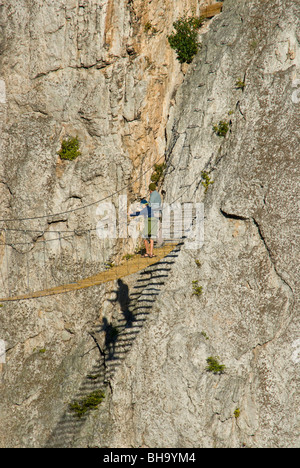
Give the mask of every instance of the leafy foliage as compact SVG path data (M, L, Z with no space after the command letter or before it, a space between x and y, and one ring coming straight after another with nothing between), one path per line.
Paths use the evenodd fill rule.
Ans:
M62 141L61 149L60 149L58 153L61 159L63 160L67 160L72 161L77 158L81 154L79 150L79 142L77 137L68 137L68 138Z
M213 181L212 181L209 175L210 174L205 171L202 171L201 174L202 179L201 183L205 189L205 193L206 193L209 187L209 185L211 185L215 182Z
M177 21L173 23L174 28L176 32L175 32L168 36L168 40L171 47L176 51L178 59L180 63L191 63L194 57L197 53L199 49L200 45L198 41L198 34L197 30L200 28L204 21L203 17L180 17Z
M154 167L154 171L152 175L151 176L151 181L157 184L162 178L163 176L164 170L165 172L166 164L164 163L162 164L155 164Z
M198 280L194 280L196 281L192 281L193 291L193 295L200 296L203 294L203 287L198 285Z
M207 371L216 374L220 374L224 373L226 367L223 365L219 364L218 359L218 357L211 357L213 356L207 358L208 367L207 365L206 369Z
M88 396L72 403L69 405L69 409L79 418L83 417L88 411L93 409L97 409L99 405L103 400L105 397L104 391L100 390L96 390L88 395Z
M221 137L225 137L227 133L229 130L229 123L226 121L221 120L218 124L213 126L213 130L215 133L217 135Z

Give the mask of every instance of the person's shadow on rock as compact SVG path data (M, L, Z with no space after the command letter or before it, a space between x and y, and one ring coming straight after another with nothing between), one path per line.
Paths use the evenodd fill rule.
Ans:
M115 299L109 299L109 301L115 303L119 303L121 311L123 314L126 321L126 327L132 327L134 319L134 316L130 310L130 304L129 289L127 284L125 283L120 279L117 280L118 289L115 291L113 291L116 295Z

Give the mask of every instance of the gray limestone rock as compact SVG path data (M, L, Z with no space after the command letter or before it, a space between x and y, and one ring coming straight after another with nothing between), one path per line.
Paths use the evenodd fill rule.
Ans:
M296 350L299 343L299 203L299 103L292 102L293 82L299 72L299 25L296 19L299 15L299 4L290 1L282 2L231 1L226 0L223 14L213 20L209 32L202 38L202 50L192 64L176 97L176 103L168 124L168 141L167 172L164 185L168 201L203 202L205 213L205 237L203 247L195 251L183 247L165 287L157 301L151 318L113 382L114 446L186 447L299 447L298 403L299 363ZM226 369L223 375L209 374L206 370L208 356L217 356ZM222 120L229 122L229 130L225 137L218 137L212 127ZM208 171L213 182L206 194L201 183L201 171ZM191 295L193 279L204 288L201 297ZM130 424L126 428L120 423L130 414ZM237 89L237 80L245 81L245 89Z

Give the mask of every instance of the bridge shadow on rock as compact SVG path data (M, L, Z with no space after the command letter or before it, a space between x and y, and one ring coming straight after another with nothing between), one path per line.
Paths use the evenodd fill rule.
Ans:
M76 440L80 432L88 417L88 410L85 414L78 411L71 410L73 404L75 409L77 404L79 408L84 408L85 404L93 397L94 397L101 392L106 392L105 375L105 369L103 360L100 359L89 371L82 382L80 387L76 395L68 406L45 445L45 448L75 448L76 444Z
M99 360L87 373L73 401L77 403L87 400L89 396L101 391L110 393L110 382L117 369L122 363L147 319L160 292L184 243L178 245L165 257L156 263L149 266L139 274L135 284L130 292L127 284L121 279L117 280L117 288L114 292L117 296L111 302L119 305L121 313L113 325L104 318L103 324L96 327L89 333L99 351ZM91 411L88 411L79 417L68 406L60 420L46 443L44 448L76 448L76 442Z
M183 244L179 244L171 253L161 260L140 272L135 284L132 289L131 293L127 295L123 293L129 290L122 280L118 280L119 292L115 291L117 300L119 303L122 313L115 323L118 335L114 345L114 352L109 359L106 360L107 380L111 380L116 370L122 363L147 319L162 288L180 251Z

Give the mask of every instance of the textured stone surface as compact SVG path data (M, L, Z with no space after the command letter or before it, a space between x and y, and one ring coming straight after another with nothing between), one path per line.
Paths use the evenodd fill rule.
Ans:
M188 70L185 80L176 97L176 104L168 125L169 146L168 173L164 186L168 200L205 201L205 241L201 251L182 251L174 267L172 276L158 300L151 318L113 383L113 402L114 438L111 446L186 447L299 447L298 397L299 363L296 352L299 335L299 230L299 206L296 194L299 190L299 106L292 102L293 81L299 72L299 29L294 19L299 13L299 6L292 2L235 2L227 0L224 14L214 20L209 32L203 39L202 51ZM226 365L226 373L217 377L206 372L208 356L219 356L220 363ZM221 120L230 121L230 131L224 139L216 136L211 128ZM211 171L212 185L205 196L201 182L201 170ZM198 280L203 287L202 297L192 296L192 280ZM235 89L239 77L246 85L244 91ZM234 412L238 407L240 416L235 419ZM201 261L200 269L195 260Z
M103 288L0 308L1 328L8 346L7 363L1 366L1 419L1 446L39 446L55 444L58 436L66 445L88 447L298 447L299 325L299 200L299 103L293 102L293 81L299 77L299 5L293 1L226 0L223 13L212 21L208 33L202 36L203 48L183 75L164 39L174 20L187 6L194 7L196 2L177 2L173 9L168 2L152 1L146 7L143 2L69 2L41 2L37 2L31 11L22 2L2 4L4 39L1 44L3 78L6 84L6 102L1 98L2 151L1 156L1 216L50 211L57 212L73 196L73 203L87 203L111 192L138 173L146 154L152 162L157 154L164 154L167 139L167 173L164 185L167 201L204 201L205 215L205 242L200 250L181 249L150 314L110 381L104 405L82 423L71 429L65 407L83 386L88 370L98 365L99 352L90 334L103 318L118 321L123 309L114 306L112 290ZM56 152L62 135L75 131L84 142L83 156L73 164L58 164ZM224 375L214 375L206 371L208 356L217 356L226 367ZM60 221L72 228L93 221L93 211ZM211 128L221 120L228 120L231 128L225 138L216 136ZM209 171L213 182L205 195L200 179L202 170ZM199 297L193 295L192 284L197 279L204 293ZM138 276L127 282L131 294L140 283ZM146 34L143 28L148 20L159 31ZM245 90L235 89L238 78L245 82ZM241 410L238 419L233 415L236 409ZM145 284L145 297L151 293Z
M1 206L0 219L34 217L24 222L9 223L3 227L38 231L36 233L8 232L5 238L8 243L19 243L18 247L10 251L10 264L17 265L20 272L17 283L11 279L6 291L23 292L27 289L25 263L31 264L30 279L31 285L39 285L44 255L43 244L34 245L35 241L54 239L59 236L50 233L87 228L95 229L98 220L96 210L98 201L123 188L132 200L146 192L154 161L162 162L165 149L165 127L169 111L170 102L183 78L181 68L168 44L166 36L172 29L173 16L178 15L188 8L196 7L196 0L181 2L174 9L170 7L171 2L156 1L151 3L108 0L100 2L93 0L78 2L66 0L29 3L25 1L17 2L13 0L1 5L1 26L3 33L1 61L1 165ZM57 272L58 278L49 270L46 275L51 282L69 281L73 250L79 250L79 260L74 267L76 277L85 258L86 245L91 239L79 235L65 243L67 269L60 271L59 262L61 244L57 242L48 243L46 256ZM81 156L75 162L61 161L57 154L62 140L68 136L79 136ZM90 268L94 272L100 257L106 257L97 247L97 239L93 231ZM16 268L11 269L4 259L2 266L5 278L16 276ZM116 251L116 243L112 242L105 246L109 254ZM31 240L34 244L28 247L20 245ZM144 29L149 22L151 30ZM89 204L89 209L79 209ZM49 216L63 211L70 212Z
M123 246L110 240L100 246L94 230L97 222L96 202L131 182L132 186L122 192L131 200L143 194L148 183L152 164L165 154L165 128L170 102L184 75L166 40L175 16L197 5L195 0L180 2L173 9L173 2L139 2L108 0L100 1L90 0L77 2L72 0L30 2L10 0L0 3L1 42L0 47L1 72L0 77L0 198L0 219L34 217L22 222L1 223L1 227L19 230L0 233L1 243L19 243L12 248L0 246L1 276L0 280L1 296L41 289L93 274ZM77 295L60 297L56 300L7 305L1 311L1 339L5 340L7 349L6 364L1 367L1 419L5 421L1 435L1 445L20 446L34 446L43 444L59 419L69 396L76 394L86 362L81 360L81 353L92 364L95 358L89 330L96 317L100 321L107 311L108 319L113 311L107 310L105 292L100 289L99 305L96 298L90 302ZM69 135L79 137L81 155L75 162L61 161L57 155L62 139ZM75 230L78 234L70 239L59 241L61 232ZM90 237L80 232L83 228L92 230ZM60 405L51 398L55 394L59 395ZM151 31L144 30L147 22L151 22ZM64 373L69 367L70 383ZM53 354L39 351L52 348ZM16 403L12 383L18 394ZM79 208L91 204L85 211ZM53 321L47 314L53 311ZM41 359L51 354L49 361ZM74 322L80 327L73 330ZM65 212L56 216L50 214Z

